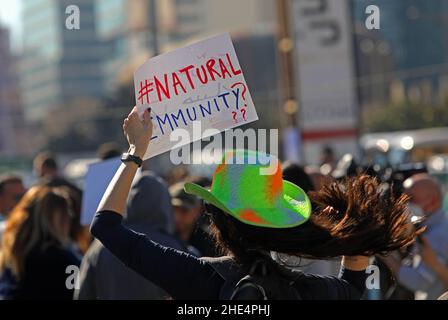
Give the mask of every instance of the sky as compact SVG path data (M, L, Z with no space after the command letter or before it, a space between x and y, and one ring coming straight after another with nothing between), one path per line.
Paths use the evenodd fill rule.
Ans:
M12 46L13 50L17 51L20 47L21 27L20 20L21 0L0 0L0 23L9 27L12 33Z

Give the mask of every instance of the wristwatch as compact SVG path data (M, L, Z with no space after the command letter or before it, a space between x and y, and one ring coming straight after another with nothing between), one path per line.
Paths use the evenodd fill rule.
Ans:
M139 157L128 153L124 153L121 158L121 160L123 163L128 162L133 162L137 164L139 168L140 167L142 166L143 160Z

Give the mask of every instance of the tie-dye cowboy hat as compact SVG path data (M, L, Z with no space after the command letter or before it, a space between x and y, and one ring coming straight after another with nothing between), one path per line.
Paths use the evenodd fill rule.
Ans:
M308 220L311 213L311 203L305 192L299 187L283 179L279 160L275 157L264 153L247 150L226 151L221 164L214 171L211 192L194 183L186 183L184 187L186 192L195 195L234 217L240 221L247 224L261 227L278 228L289 228L301 225ZM270 174L266 174L271 169Z

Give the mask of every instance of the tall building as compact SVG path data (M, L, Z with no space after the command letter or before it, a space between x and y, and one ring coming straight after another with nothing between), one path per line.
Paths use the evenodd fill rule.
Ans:
M448 72L445 65L448 55L448 39L445 31L448 23L448 0L433 0L429 1L419 0L402 0L398 1L382 0L373 1L367 0L353 0L352 4L354 19L360 26L364 26L367 15L364 11L368 5L375 4L380 10L380 30L373 30L377 38L382 38L389 47L392 59L394 75L403 85L405 90L409 92L414 88L418 87L423 95L425 91L435 91L439 84L439 78Z
M132 74L133 70L148 57L154 55L157 50L155 40L154 33L158 32L157 25L155 8L156 0L96 0L97 36L103 43L107 49L101 66L104 79L105 90L110 92L114 90L121 80L120 78L122 74Z
M275 3L270 0L229 0L225 1L219 0L96 0L96 6L97 30L98 36L108 48L102 66L105 87L107 91L114 91L120 82L129 82L134 70L148 58L160 52L165 45L173 43L175 48L179 43L195 37L228 31L249 34L259 30L261 34L271 33L275 25Z
M33 1L23 1L23 54L20 73L20 84L26 119L32 121L42 121L53 108L62 108L69 102L79 98L90 97L100 97L102 93L102 76L100 70L100 61L105 52L96 37L95 26L94 3L90 0L35 0ZM68 29L66 23L73 11L66 13L67 7L75 4L79 9L80 29Z
M393 58L391 52L391 46L382 36L377 33L367 29L359 23L354 25L354 54L356 58L357 86L359 102L364 108L369 108L388 104L392 98L393 94L393 87L397 80L393 76Z
M11 53L10 48L10 43L9 30L0 25L0 158L11 158L20 155L24 155L27 151L26 132L23 123L23 116L19 97L18 82L17 82L15 58Z
M264 34L252 34L237 36L233 36L232 38L238 58L244 72L245 79L250 90L252 98L257 109L259 115L264 115L257 121L250 125L253 127L275 129L280 127L282 111L280 102L279 77L279 68L277 58L277 44L276 35L272 33ZM263 68L258 67L263 65Z

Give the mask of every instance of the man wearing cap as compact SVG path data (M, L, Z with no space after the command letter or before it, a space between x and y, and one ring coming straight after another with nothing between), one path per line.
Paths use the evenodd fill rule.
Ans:
M208 233L208 225L202 215L202 205L199 199L194 195L186 193L184 189L184 182L180 182L170 187L171 202L174 209L175 223L175 231L179 238L187 244L190 252L198 256L214 256L215 254L214 245L211 238Z

